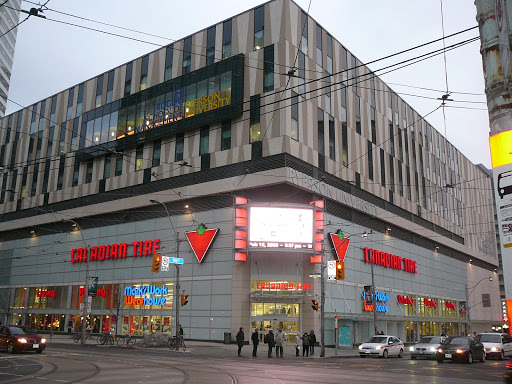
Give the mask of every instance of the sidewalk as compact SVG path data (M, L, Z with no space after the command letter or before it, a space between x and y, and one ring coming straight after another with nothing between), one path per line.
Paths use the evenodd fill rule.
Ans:
M139 350L160 350L175 354L189 355L193 356L195 354L204 356L205 355L213 357L228 356L235 357L237 353L237 344L226 344L215 342L195 341L185 340L187 351L171 351L165 347L142 347L141 343L143 339L137 339L137 343L133 348ZM359 357L359 353L358 349L338 349L337 354L334 348L325 348L325 358L354 358ZM51 348L51 344L66 345L72 347L82 347L80 342L75 343L69 335L54 335L50 340L50 334L44 336L47 338L47 346ZM93 348L114 348L127 349L127 347L121 347L106 345L98 345L95 337L91 340L87 340L87 346ZM283 354L285 358L295 357L295 347L292 345L285 345ZM260 343L258 347L258 357L267 357L268 348L266 344ZM252 353L252 344L243 346L242 353L242 357L251 357ZM321 348L317 346L314 351L314 355L309 357L309 359L320 359ZM302 357L302 346L300 349L300 357ZM272 353L275 359L275 347ZM408 355L408 348L406 348L405 355Z

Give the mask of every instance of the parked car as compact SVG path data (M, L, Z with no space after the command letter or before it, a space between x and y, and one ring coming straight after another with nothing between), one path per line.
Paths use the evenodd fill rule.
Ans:
M12 353L23 351L34 351L38 353L42 353L46 347L46 340L39 335L34 330L24 326L6 325L0 325L0 350L5 350Z
M413 360L420 357L424 357L428 359L436 359L436 353L438 349L444 340L446 340L446 336L423 336L416 344L410 347L410 355Z
M404 344L401 340L394 336L384 335L374 335L367 341L359 346L359 353L361 358L365 358L367 356L377 356L385 358L389 356L398 356L399 358L403 357Z
M464 362L471 364L475 359L479 359L481 362L485 362L486 356L484 347L482 343L473 339L472 337L464 336L456 336L446 339L445 341L439 348L436 353L436 359L439 363L443 363L444 360L448 360Z
M482 343L484 346L487 357L493 357L498 358L503 361L505 357L512 355L512 337L507 334L501 333L482 333L477 336L476 340Z

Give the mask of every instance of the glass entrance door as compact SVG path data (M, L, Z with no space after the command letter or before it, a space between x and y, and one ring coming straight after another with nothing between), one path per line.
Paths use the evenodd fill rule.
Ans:
M251 308L251 333L257 328L259 332L260 341L263 342L264 335L271 329L276 333L279 326L282 325L285 332L285 342L293 344L295 341L295 336L300 330L300 305L293 303L284 303L267 302L263 303L252 303Z

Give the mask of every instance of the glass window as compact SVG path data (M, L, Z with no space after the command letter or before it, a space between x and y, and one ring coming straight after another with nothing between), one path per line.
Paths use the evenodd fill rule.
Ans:
M326 71L324 74L325 80L324 80L326 87L324 91L325 99L325 109L328 114L331 114L331 79L328 73Z
M136 106L134 105L127 109L127 115L126 134L130 135L134 134L135 130L135 124Z
M351 73L352 79L352 89L355 94L358 94L357 79L357 64L355 56L352 55L351 58L351 69L352 75Z
M50 168L50 161L46 161L44 170L43 179L42 193L44 194L48 192L48 187Z
M57 190L62 190L63 186L63 181L65 166L65 155L62 155L60 156L58 173L57 186Z
M322 56L322 29L317 23L316 28L316 60L317 64L321 66L323 65Z
M206 65L209 65L214 63L215 59L215 47L216 27L215 26L211 27L207 30L207 39L206 60Z
M70 88L69 90L68 99L66 116L66 120L70 120L72 118L74 93L74 88Z
M274 45L270 45L264 48L264 65L263 63L264 68L263 81L264 81L263 88L264 92L271 91L274 89Z
M115 173L115 176L119 176L122 175L123 167L123 157L122 153L116 153Z
M31 123L30 126L30 134L36 133L36 129L37 111L37 105L33 105L31 109L32 109Z
M318 137L318 153L322 155L325 155L325 145L324 138L325 134L324 129L324 111L319 108L317 108L317 115Z
M264 6L260 6L254 10L254 50L263 48L264 44Z
M142 57L141 69L140 86L140 91L145 90L148 86L148 75L149 59L149 55L144 55L146 56Z
M112 161L111 163L112 158L110 154L106 154L104 158L104 163L103 178L106 179L110 178L111 172L111 167Z
M166 46L165 70L164 75L164 81L168 81L172 78L172 74L173 56L174 49L173 45Z
M133 62L129 62L131 63L127 63L126 68L125 82L124 91L124 97L125 97L131 94L131 86L132 78L133 66Z
M96 97L95 106L97 107L101 106L101 99L103 87L104 76L103 74L99 76L98 75L97 82L96 93Z
M232 21L231 19L224 22L223 25L222 56L223 59L227 58L231 56L231 51L232 29Z
M203 155L208 153L209 151L209 126L205 126L200 129L200 138L199 155Z
M184 134L182 133L176 135L176 140L175 157L175 161L182 161L184 156Z
M402 166L402 162L400 161L398 161L398 170L399 186L399 190L400 196L404 196L403 176Z
M65 123L61 125L59 141L59 154L61 154L61 155L66 153L66 136L67 130L65 124L67 123Z
M226 150L231 148L231 121L229 120L230 121L225 121L222 123L221 138L221 150Z
M260 108L260 95L255 95L250 97L250 143L262 140L261 139L260 116L261 113Z
M36 164L34 167L32 177L31 193L30 196L35 196L36 194L37 188L37 184L39 168L39 164Z
M83 83L79 85L78 91L77 104L76 113L76 117L79 117L82 113L83 96L84 90L84 85Z
M107 90L106 103L108 103L112 102L113 98L113 90L114 82L115 70L111 70L108 74L107 86Z
M79 182L79 177L80 163L76 157L75 156L74 161L73 176L72 183L72 187L78 186Z
M42 100L40 108L39 117L38 132L42 131L44 127L44 124L46 120L44 116L45 116L46 110L45 112L46 106L46 100Z
M394 159L392 155L389 155L389 159L390 177L390 188L392 192L395 192L395 187L394 168Z
M110 119L109 126L110 126L108 136L108 141L112 141L116 139L117 135L118 119L118 111L116 110L117 111L112 111L110 115Z
M376 144L377 139L376 118L376 112L374 107L371 107L371 140L373 144Z
M343 164L344 166L348 166L348 128L346 122L342 122L342 150L343 152L342 157Z
M51 101L51 105L49 123L49 127L53 127L55 124L55 118L56 108L57 96L53 96ZM10 117L11 120L12 116L12 114ZM8 140L7 141L8 143Z
M381 177L381 184L384 188L386 185L386 181L385 162L385 154L383 149L381 147L380 152L380 159Z
M395 141L394 126L392 122L390 120L389 127L389 135L390 147L391 155L394 156L395 156Z
M91 183L93 174L93 161L91 160L86 163L86 174L85 183Z
M299 111L298 98L298 94L292 91L291 94L291 137L296 140L298 140L299 136Z
M305 97L305 56L303 52L298 52L298 56L297 54L298 60L298 93L303 97Z
M356 113L356 132L359 134L361 134L361 106L360 97L356 94L354 94L355 103Z
M336 144L335 137L335 122L333 117L329 115L329 156L331 160L336 160L336 147L335 142Z
M369 179L373 181L374 177L374 173L373 156L373 152L372 143L373 142L369 141L367 143L367 148L368 168L368 175Z
M303 11L301 11L301 34L300 49L306 56L308 53L308 18L307 14Z
M135 171L139 171L143 169L143 156L144 146L145 145L141 144L136 147L136 148Z
M190 72L191 70L191 64L192 42L192 37L189 37L184 40L183 52L182 73L182 74L186 74Z

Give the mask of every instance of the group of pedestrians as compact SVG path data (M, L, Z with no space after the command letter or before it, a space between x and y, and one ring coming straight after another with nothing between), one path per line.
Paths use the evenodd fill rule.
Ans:
M283 357L283 345L285 341L285 333L282 325L279 325L278 330L274 336L272 328L264 337L264 343L267 344L268 350L268 358L273 358L272 353L274 346L275 348L276 357ZM316 337L312 329L309 335L306 331L302 337L298 331L295 340L296 357L298 357L301 343L303 348L302 356L310 357L314 355L314 347L316 343ZM243 331L243 327L240 327L239 331L236 336L236 340L238 347L238 356L241 357L241 351L245 341L245 336ZM257 353L259 342L259 334L258 329L255 329L251 336L251 340L253 344L253 349L252 356L257 358Z

